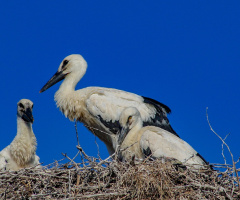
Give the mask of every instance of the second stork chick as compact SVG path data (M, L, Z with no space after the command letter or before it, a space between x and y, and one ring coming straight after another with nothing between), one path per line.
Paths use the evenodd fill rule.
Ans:
M23 168L32 167L38 165L39 165L39 158L36 154L36 149L37 143L36 138L33 132L32 125L33 121L34 121L32 113L33 106L33 102L27 99L23 99L18 102L17 107L17 134L11 144L9 145L0 152L0 169L16 171Z
M178 160L183 164L189 164L194 165L195 168L200 168L204 165L207 165L207 163L203 157L198 153L186 142L178 137L163 129L158 127L152 126L147 126L143 127L143 123L139 112L137 108L133 107L129 107L124 110L121 114L119 124L120 122L121 131L119 132L118 141L119 156L120 160L125 160L130 161L134 158L143 159L148 157L153 159L158 158Z

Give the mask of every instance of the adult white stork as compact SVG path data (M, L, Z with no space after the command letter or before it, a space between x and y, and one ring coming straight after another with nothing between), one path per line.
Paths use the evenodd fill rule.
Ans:
M91 131L105 143L110 154L114 153L116 145L116 134L119 129L119 117L123 109L130 106L133 106L138 108L141 114L143 121L143 125L152 125L160 127L178 136L169 123L167 116L171 111L167 106L155 100L137 95L132 93L110 88L96 87L89 87L74 91L77 84L87 71L87 63L81 55L77 54L73 54L66 57L61 63L57 71L53 76L43 87L40 91L40 93L46 90L58 82L64 79L59 89L55 94L55 100L57 105L64 114L67 117L72 121L75 119L85 124L88 128Z
M140 114L138 110L134 107L130 107L125 109L124 109L120 117L120 121L121 130L118 134L119 155L118 155L120 160L127 160L129 161L133 158L143 159L148 157L151 158L160 158L175 159L185 164L189 164L194 165L195 168L200 168L207 164L204 158L198 153L187 143L178 137L161 128L153 126L147 126L143 127L143 122Z
M12 141L10 145L9 145L0 152L0 169L7 170L11 170L15 171L23 168L35 166L39 164L39 158L36 154L36 144L37 146L36 138L33 132L32 128L33 118L32 111L33 105L32 101L31 101L27 99L23 99L18 102L17 107L17 134L13 141Z

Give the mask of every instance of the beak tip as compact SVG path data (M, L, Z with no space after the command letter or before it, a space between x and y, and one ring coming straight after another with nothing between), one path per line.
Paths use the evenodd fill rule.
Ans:
M39 93L43 93L46 89L42 88L39 92Z

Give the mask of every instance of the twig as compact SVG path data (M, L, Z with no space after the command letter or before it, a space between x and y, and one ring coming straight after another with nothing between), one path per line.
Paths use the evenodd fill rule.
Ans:
M42 197L46 196L60 194L57 192L53 193L49 193L43 194L37 194L31 195L31 198L35 198Z
M122 146L117 143L117 146L115 152L115 159L117 159L120 152L126 151L127 150L138 142L137 140L136 142L135 142L132 144L122 149L119 148Z
M99 146L97 142L97 139L95 134L94 133L95 137L95 143L97 147L98 154L97 154L99 159L101 159L100 155Z
M77 122L75 119L75 128L77 140L78 146L80 146L78 135ZM82 156L82 152L80 151L79 151L83 165L85 166L85 164L84 160Z
M234 162L233 154L232 154L230 149L228 145L226 143L222 138L222 137L217 134L213 129L211 125L209 119L208 114L207 110L208 112L208 106L206 109L206 114L208 123L211 130L222 142L227 148L230 154L232 159L233 169L235 173L237 178L238 188L240 190L239 178L238 173L236 169L235 160Z
M224 153L224 143L222 143L222 155L224 159L224 163L227 164L226 161L226 159ZM231 133L228 133L223 140L225 141L230 134Z
M111 136L111 134L110 134L105 131L102 131L102 130L89 126L85 125L83 125L89 129L94 130L96 130L100 132L108 135Z
M71 161L71 164L72 162L77 169L79 168L76 162L70 158L68 157L66 153L64 154L65 153L61 153L62 155Z
M70 195L71 189L71 174L69 170L69 185L68 192Z
M108 196L108 198L112 196L122 196L126 195L125 193L121 193L115 192L116 193L111 193L99 194L85 195L77 195L77 196L73 198L74 197L68 198L66 199L68 200L73 199L77 198L76 197L80 199L91 198L95 198L99 197L98 198L102 197L107 198Z
M78 133L77 126L77 121L75 119L75 128L77 140L78 145L80 146L79 141Z
M85 153L81 146L76 145L78 146L76 146L77 148L84 156L89 162L93 162L92 161L89 156Z

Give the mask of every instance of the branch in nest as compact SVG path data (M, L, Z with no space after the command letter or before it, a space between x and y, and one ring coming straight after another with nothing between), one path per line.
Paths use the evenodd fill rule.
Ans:
M208 115L208 108L206 108L206 113L208 124L210 128L210 130L222 141L222 145L223 143L227 148L231 156L232 160L233 167L233 171L235 172L237 179L238 187L240 191L240 186L238 173L236 167L236 162L234 160L233 155L230 149L230 148L225 141L225 140L229 134L223 139L222 138L222 137L217 134L213 129L210 123ZM225 160L225 155L224 158ZM226 164L226 159L225 162Z

